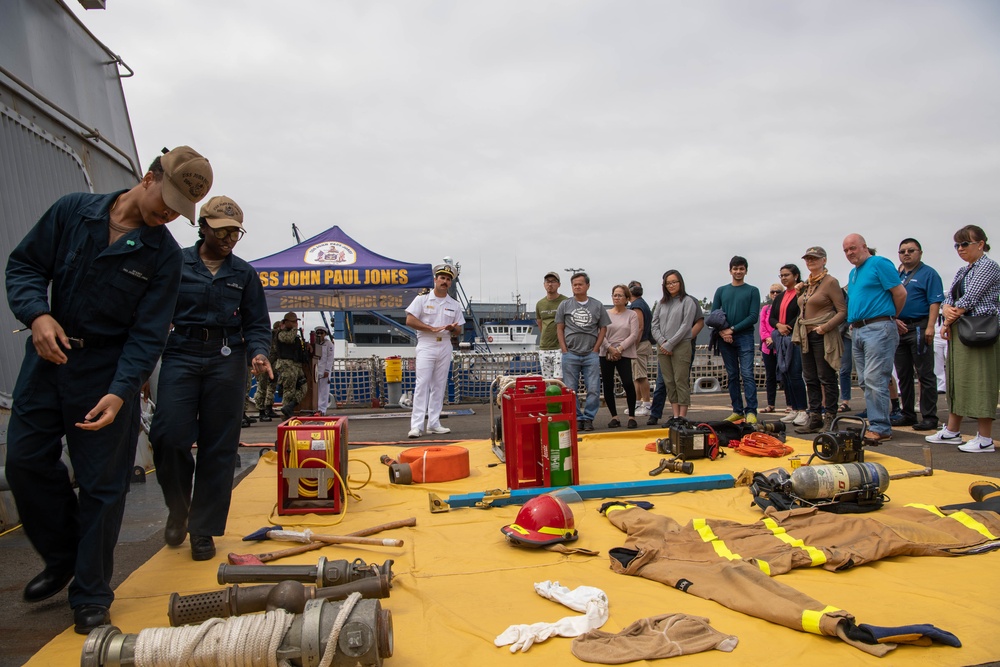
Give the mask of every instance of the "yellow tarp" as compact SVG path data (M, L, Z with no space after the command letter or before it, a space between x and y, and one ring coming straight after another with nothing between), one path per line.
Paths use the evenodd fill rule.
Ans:
M369 465L374 476L337 526L312 526L315 533L340 534L415 515L418 526L382 534L406 540L403 548L331 546L279 562L283 564L316 564L318 556L379 563L393 558L395 576L391 597L382 601L394 620L395 654L386 663L396 667L458 665L559 665L580 663L570 652L570 639L554 638L516 655L493 645L494 638L511 624L553 621L575 612L534 594L533 583L550 579L571 588L586 584L604 589L610 601L610 619L602 629L614 633L638 619L664 613L684 613L707 617L716 629L739 637L739 645L731 655L713 651L681 658L687 664L793 665L868 664L972 665L1000 659L997 606L1000 595L1000 553L948 558L898 558L840 573L811 569L784 574L780 580L830 605L852 612L859 622L887 626L928 622L958 635L963 648L903 646L879 660L836 640L794 631L750 617L652 581L614 574L609 569L607 551L624 542L624 536L596 511L602 501L590 500L573 508L581 537L575 545L602 552L597 558L513 548L505 542L499 528L513 521L519 508L459 509L433 515L428 508L428 491L446 496L506 487L504 465L487 467L497 461L487 441L469 441L471 477L454 482L413 486L390 486L386 468L378 463L379 455L399 453L392 447L371 447L350 451L352 478L365 479ZM266 524L276 500L276 464L266 459L236 488L226 536L216 539L219 555L215 561L193 563L187 546L163 549L118 587L112 611L113 623L126 633L137 633L145 627L167 626L168 597L173 592L184 594L217 590L216 569L227 553L265 552L292 545L280 542L248 543L239 538ZM581 484L645 480L662 456L643 450L650 439L666 430L587 435L580 442ZM658 512L684 523L697 516L755 522L762 514L751 507L746 487L646 497ZM893 481L888 490L891 506L912 502L942 504L968 501L967 489L974 476L937 471L933 476ZM77 665L84 638L69 629L37 653L28 665ZM749 458L732 452L721 461L695 460L695 475L736 474L745 467L758 471L789 463L784 459ZM882 463L892 474L912 470L919 466L869 450L865 460ZM337 517L279 517L286 529L331 522ZM789 437L797 453L809 453L812 444Z

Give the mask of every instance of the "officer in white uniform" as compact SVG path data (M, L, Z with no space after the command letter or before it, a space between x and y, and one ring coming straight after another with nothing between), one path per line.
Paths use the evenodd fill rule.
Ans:
M328 331L322 326L318 326L315 330L315 341L313 347L313 357L315 361L315 372L317 399L317 411L319 415L325 415L330 405L330 382L333 366L335 346L334 342L328 338Z
M409 438L417 438L423 434L425 417L427 421L426 434L447 434L451 429L440 426L440 418L452 355L451 337L461 336L465 320L460 304L448 294L455 276L455 269L446 263L434 267L435 276L433 292L416 297L406 310L407 314L406 324L417 331L418 339L416 350L416 384L414 392Z

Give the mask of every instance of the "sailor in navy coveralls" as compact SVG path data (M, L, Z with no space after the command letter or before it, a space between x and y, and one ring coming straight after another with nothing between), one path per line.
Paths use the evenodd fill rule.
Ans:
M63 196L39 220L9 257L5 274L10 309L32 332L15 388L9 425L6 472L26 535L45 562L45 570L27 583L23 598L31 603L53 596L71 582L69 596L77 632L85 634L98 625L109 623L114 550L119 534L139 430L139 391L152 371L166 341L181 274L181 250L164 225L182 214L193 219L196 205L210 190L213 172L207 160L184 145L156 159L137 187L105 195L80 193ZM64 435L80 495L76 497L66 467L60 461Z
M242 210L230 197L214 196L202 206L199 218L199 242L183 250L183 266L179 297L173 315L173 330L166 344L159 376L156 407L150 432L157 475L169 513L164 538L168 545L179 546L189 531L192 559L207 560L215 556L213 536L225 533L244 407L248 363L256 374L274 375L267 357L271 339L271 328L263 288L257 273L250 264L231 253L244 232ZM190 451L197 442L197 459Z

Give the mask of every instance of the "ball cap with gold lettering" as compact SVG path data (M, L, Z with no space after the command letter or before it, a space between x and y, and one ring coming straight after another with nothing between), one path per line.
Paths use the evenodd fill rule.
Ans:
M217 228L236 227L243 230L243 211L236 202L227 196L213 196L201 207L199 219L204 218L210 228Z
M162 185L162 199L167 206L190 221L195 224L196 203L200 202L207 194L213 184L213 172L208 160L188 146L179 146L161 156L160 161L164 174Z
M802 257L803 259L811 257L818 258L826 259L827 255L826 251L821 247L817 246L813 246L806 250Z

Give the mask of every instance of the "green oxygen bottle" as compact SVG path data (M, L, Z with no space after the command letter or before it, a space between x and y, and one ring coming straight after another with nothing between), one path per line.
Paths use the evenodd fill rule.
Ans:
M572 436L569 422L562 418L551 417L547 427L547 434L548 454L550 466L550 486L570 486L573 482L573 467L571 441ZM562 412L561 402L549 400L547 404L547 414L556 415ZM546 396L562 396L562 390L560 386L553 384L546 388Z

